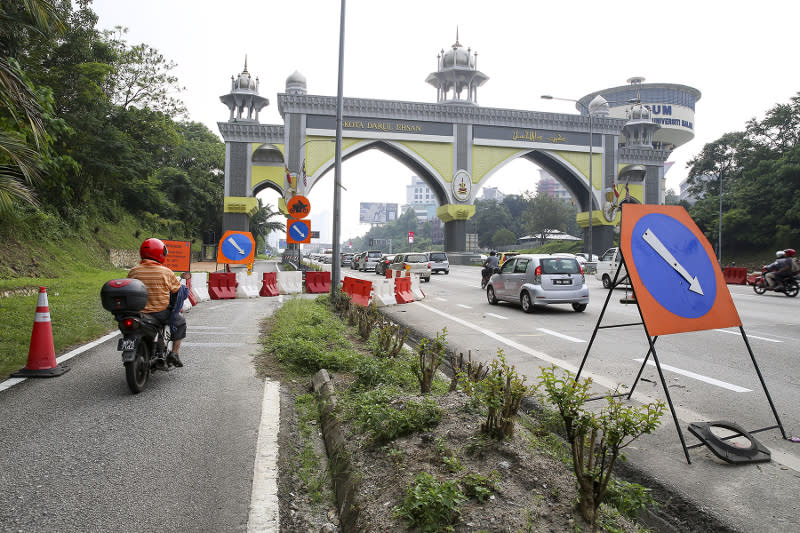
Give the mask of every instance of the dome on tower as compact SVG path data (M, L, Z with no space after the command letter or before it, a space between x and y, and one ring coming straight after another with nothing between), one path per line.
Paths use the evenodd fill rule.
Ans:
M285 86L287 94L306 94L307 90L307 84L305 76L298 71L296 71L287 77Z
M442 59L442 66L446 68L456 66L471 68L474 68L474 60L469 50L456 41L448 51L443 54Z
M649 109L640 103L637 103L630 109L629 114L629 118L632 120L651 120L651 113Z
M247 59L245 56L245 62L243 71L237 77L231 76L231 89L230 93L220 96L220 100L229 108L230 112L229 122L245 121L258 123L258 117L259 111L269 104L268 98L258 96L259 84L258 78L253 78L247 70Z
M238 78L234 80L232 89L235 91L239 90L252 91L258 91L258 85L257 80L253 79L247 69L247 59L245 56L245 62L243 71L239 74Z
M303 75L298 71L293 72L286 80L286 85L295 84L300 84L305 85L307 80L304 75Z
M444 49L437 57L437 70L427 76L426 82L437 88L437 101L442 103L477 104L477 89L488 80L488 76L477 70L477 52L460 45L457 30L455 43L445 53Z

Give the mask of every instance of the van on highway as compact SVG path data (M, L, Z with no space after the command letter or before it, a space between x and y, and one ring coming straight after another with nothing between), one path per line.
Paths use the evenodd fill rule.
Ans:
M617 246L609 249L602 254L597 262L595 275L596 279L601 280L603 284L604 288L611 288L614 277L622 261L621 251ZM625 278L624 284L629 284L629 280L625 266L623 265L620 270L619 279Z

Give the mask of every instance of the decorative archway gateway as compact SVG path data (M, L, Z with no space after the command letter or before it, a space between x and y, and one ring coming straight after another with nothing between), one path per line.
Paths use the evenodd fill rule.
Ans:
M579 207L578 222L587 234L591 212L593 252L597 253L612 245L613 227L619 223L619 200L653 204L663 203L664 162L672 151L654 147L653 134L661 126L651 119L650 105L638 101L628 109L626 118L611 117L606 102L592 117L590 140L589 116L479 107L476 102L478 89L488 78L475 68L476 55L456 42L450 50L439 55L439 68L426 79L437 88L438 103L425 103L354 98L344 98L342 157L346 160L369 150L379 150L401 162L428 184L440 205L436 214L445 225L445 251L458 252L466 250L466 221L474 214L477 191L498 171L515 159L524 158L545 169L569 190ZM296 72L287 79L285 91L276 97L284 125L259 124L258 113L269 102L258 94L258 82L249 75L246 64L243 72L232 83L232 92L220 98L230 108L230 120L218 124L226 145L225 192L223 230L248 230L248 217L257 209L256 193L268 187L282 194L281 207L292 194L306 195L335 164L336 97L307 95L305 78ZM700 94L693 88L669 85L693 96L689 105L693 122L694 103Z

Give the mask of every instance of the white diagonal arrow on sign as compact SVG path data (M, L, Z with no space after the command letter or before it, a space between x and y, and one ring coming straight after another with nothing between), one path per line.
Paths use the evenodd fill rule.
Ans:
M295 224L295 225L292 226L292 228L299 237L300 238L305 238L305 235L303 231L299 226Z
M702 295L704 294L697 277L692 277L683 265L680 264L649 227L642 235L643 240L648 244L671 266L690 284L689 290Z
M238 251L241 255L246 255L244 251L241 247L236 241L233 237L229 237L228 240Z

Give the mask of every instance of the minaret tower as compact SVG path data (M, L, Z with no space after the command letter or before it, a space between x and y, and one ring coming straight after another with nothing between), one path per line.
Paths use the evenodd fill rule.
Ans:
M245 57L244 69L237 78L231 77L231 93L220 96L220 100L229 108L230 112L229 122L251 122L258 123L258 115L260 110L269 104L269 100L258 95L259 82L258 78L253 79L247 69L247 57Z
M630 109L627 114L629 120L623 128L623 134L626 140L626 146L633 148L653 148L653 134L661 127L652 120L651 111L641 103L638 88L636 102ZM640 85L645 79L641 77L636 77L628 80L631 85Z
M477 105L477 88L485 83L490 78L476 69L477 52L472 52L470 48L463 47L459 42L457 29L455 42L446 53L443 49L437 57L437 71L428 75L426 82L437 88L437 101L441 103L464 103ZM461 96L466 91L465 97Z

